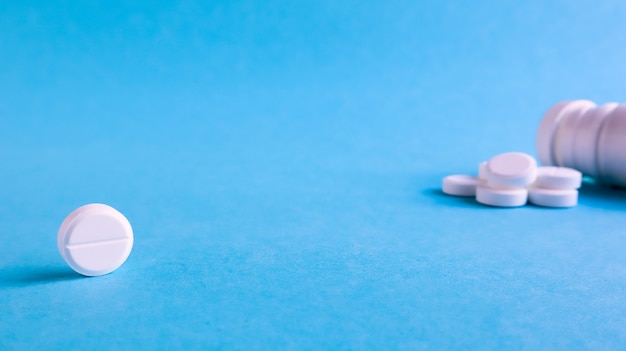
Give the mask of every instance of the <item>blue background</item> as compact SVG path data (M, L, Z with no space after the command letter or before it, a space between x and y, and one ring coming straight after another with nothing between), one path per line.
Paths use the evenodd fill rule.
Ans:
M475 173L478 163L506 150L534 153L534 133L544 111L559 100L585 98L600 102L621 101L626 87L626 4L622 1L396 1L343 1L104 2L0 2L0 288L0 349L431 349L618 349L626 343L626 193L585 184L578 207L561 211L541 208L495 209L478 205L474 200L444 196L440 191L441 177L453 173ZM127 215L135 231L135 246L127 262L113 274L94 278L80 277L65 264L56 250L56 233L64 217L78 206L93 202L107 203Z

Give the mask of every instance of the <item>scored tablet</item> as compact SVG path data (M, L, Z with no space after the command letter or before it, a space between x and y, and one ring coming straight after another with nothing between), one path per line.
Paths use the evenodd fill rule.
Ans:
M132 249L134 239L131 226L126 217L112 207L102 204L87 204L73 211L63 222L59 230L57 243L59 252L68 265L78 273L88 276L97 276L107 274L119 268L126 260Z

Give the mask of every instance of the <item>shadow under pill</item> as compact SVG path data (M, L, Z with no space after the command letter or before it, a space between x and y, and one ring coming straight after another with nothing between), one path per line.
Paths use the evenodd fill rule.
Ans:
M445 205L451 205L461 207L485 207L477 202L473 196L453 196L446 194L439 188L428 188L421 191L422 195L424 195L430 198L435 200L437 203Z
M622 187L602 185L589 181L584 181L579 191L579 203L599 205L611 205L626 206L626 189Z
M439 188L429 188L422 191L422 194L434 199L437 203L442 205L458 207L465 208L474 208L478 210L491 210L489 211L498 210L507 211L525 206L516 206L512 207L502 206L492 206L479 203L474 196L459 196L449 195L445 193Z
M68 267L20 267L6 268L5 266L0 274L0 288L21 287L34 285L47 284L82 279L87 277L81 275L72 270Z

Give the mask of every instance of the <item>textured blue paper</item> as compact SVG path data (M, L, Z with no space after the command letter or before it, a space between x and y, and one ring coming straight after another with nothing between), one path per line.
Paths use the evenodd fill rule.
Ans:
M620 349L626 342L626 192L585 186L576 209L554 210L532 207L506 210L481 207L471 199L446 197L439 191L441 178L451 173L476 173L478 163L502 151L534 152L534 133L544 111L559 100L585 98L600 102L623 101L626 88L626 3L617 1L527 1L514 4L494 1L320 1L126 2L0 2L0 299L0 349L410 349ZM84 279L66 266L55 248L58 225L76 206L101 201L117 208L128 217L135 231L135 246L126 264L108 276Z

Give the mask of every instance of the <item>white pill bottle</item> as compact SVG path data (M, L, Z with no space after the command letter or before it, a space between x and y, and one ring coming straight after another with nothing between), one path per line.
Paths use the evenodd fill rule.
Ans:
M626 187L626 104L609 103L601 106L586 100L560 102L549 109L539 125L536 142L536 146L539 159L543 165L547 165L574 168L601 183Z

